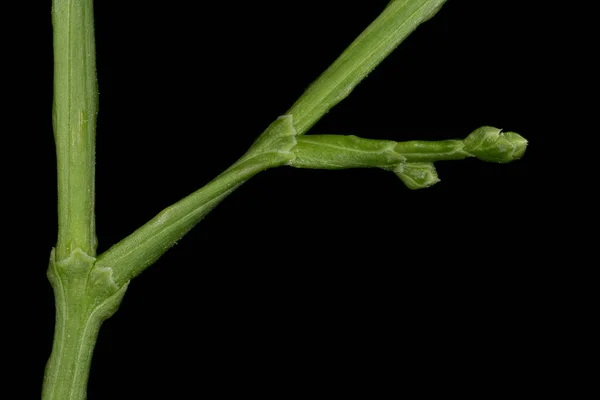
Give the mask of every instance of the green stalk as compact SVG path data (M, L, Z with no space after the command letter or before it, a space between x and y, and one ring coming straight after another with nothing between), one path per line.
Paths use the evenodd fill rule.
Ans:
M323 169L374 168L393 171L409 189L423 189L431 186L439 181L434 163L440 161L457 160L474 157L486 162L507 163L520 159L525 153L528 143L523 137L513 132L503 132L497 128L485 126L474 131L463 140L419 141L398 142L385 140L366 139L354 136L332 135L311 135L298 137L296 144L291 150L293 157L289 165L298 168Z
M272 123L245 155L224 172L205 186L164 210L143 226L99 256L96 266L105 270L110 270L115 283L119 286L127 283L153 263L211 211L216 206L239 186L258 173L267 169L290 164L294 157L290 151L297 143L291 117L283 116Z
M93 0L52 0L52 15L54 42L54 87L53 120L57 159L58 181L58 204L59 228L56 255L58 260L67 258L76 249L80 249L90 256L95 256L97 242L95 234L94 203L95 188L94 179L96 121L98 109L98 96L96 72L94 31Z
M56 325L52 352L45 371L42 393L42 400L84 400L87 395L87 385L93 351L102 322L116 312L126 290L127 284L120 288L115 285L108 271L94 266L95 259L77 248L69 258L59 261L55 260L55 251L52 252L48 274L54 290L56 305Z
M56 326L52 352L45 371L42 395L43 400L85 400L91 359L101 323L117 309L126 288L115 286L109 271L94 268L97 242L95 232L94 206L95 136L98 101L95 54L93 0L52 0L52 15L54 46L54 85L53 122L57 159L58 183L58 232L57 245L52 253L48 275L54 291L56 307Z
M290 109L286 114L292 115L298 135L303 135L322 117L333 107L348 96L356 86L406 38L421 24L435 15L447 0L392 0L378 18L370 24L339 57L305 92Z

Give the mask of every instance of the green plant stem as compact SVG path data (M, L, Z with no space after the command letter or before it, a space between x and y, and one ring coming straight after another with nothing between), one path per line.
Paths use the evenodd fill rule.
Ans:
M421 24L435 15L447 0L392 0L376 20L371 23L317 80L312 83L304 93L286 113L293 116L294 122L298 135L303 135L322 117L333 107L348 96L356 86L406 38Z
M118 287L114 283L108 271L94 266L95 258L89 256L77 248L67 259L56 260L56 251L52 251L48 275L54 290L56 306L56 325L52 352L45 371L42 393L42 400L80 400L86 398L87 384L93 351L101 324L116 311L128 286Z
M42 392L43 400L78 400L85 399L90 362L101 322L116 310L127 285L117 288L106 271L93 268L97 246L94 211L95 136L98 101L95 54L93 0L52 0L52 16L54 47L54 80L53 123L56 148L58 181L58 235L56 247L52 253L48 276L55 294L56 314L55 336L51 355L46 367Z
M217 205L238 187L259 172L271 168L289 164L293 156L290 151L296 143L291 117L280 117L272 124L243 157L207 185L164 210L143 226L102 254L96 262L96 266L111 270L115 283L119 286L123 285L153 263L166 251L171 247Z
M95 256L97 242L95 234L94 205L95 136L98 101L95 54L93 0L52 0L52 14L54 45L54 86L53 121L57 158L58 184L58 238L56 248L57 260L66 258L78 247L90 256Z

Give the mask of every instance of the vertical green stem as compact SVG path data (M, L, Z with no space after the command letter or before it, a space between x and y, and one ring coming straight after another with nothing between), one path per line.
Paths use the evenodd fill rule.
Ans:
M77 248L67 259L57 261L55 257L56 253L52 252L48 276L54 290L56 305L56 327L52 353L46 367L42 392L42 400L85 400L87 393L87 384L93 352L99 330L103 321L116 312L128 285L116 286L110 275L110 271L93 267L96 260Z
M42 400L76 400L85 399L87 394L87 384L93 351L102 321L93 316L88 301L82 297L85 280L80 278L80 285L71 285L68 278L57 272L55 268L50 268L49 276L54 288L56 307L56 321L54 342L51 356L46 367L42 395Z
M52 0L52 15L54 46L54 84L53 123L56 147L58 178L58 236L56 248L53 252L48 275L54 290L57 311L54 344L45 372L42 396L43 400L85 400L90 364L101 322L115 312L127 286L116 287L108 271L94 269L96 246L94 211L95 136L98 101L95 54L93 0Z
M93 351L101 323L95 318L91 318L84 306L73 302L57 303L57 315L55 335L52 354L48 362L43 388L42 400L78 400L85 399L87 394L87 385Z
M98 105L98 98L95 55L93 0L52 0L52 13L54 44L54 89L53 120L57 157L58 181L58 203L59 229L56 254L58 260L66 258L78 247L90 256L95 256L96 246L94 211L94 193L95 134Z

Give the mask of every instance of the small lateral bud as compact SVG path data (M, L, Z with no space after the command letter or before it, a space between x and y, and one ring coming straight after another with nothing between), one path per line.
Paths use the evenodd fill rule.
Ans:
M437 172L433 163L418 163L404 163L399 165L394 171L396 174L408 188L413 190L427 188L440 181L438 177Z

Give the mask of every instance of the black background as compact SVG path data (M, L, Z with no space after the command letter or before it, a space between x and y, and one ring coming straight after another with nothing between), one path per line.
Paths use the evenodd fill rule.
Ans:
M553 99L562 82L556 78L562 43L549 28L549 19L531 1L453 0L411 36L346 99L319 122L311 132L398 140L458 138L485 124L521 133L531 142L524 159L504 166L471 160L436 164L441 182L428 190L410 191L392 174L377 170L317 171L282 168L261 173L236 191L170 251L132 283L118 313L103 325L94 357L88 399L173 398L224 398L244 394L272 398L365 393L365 398L380 398L376 391L394 390L395 395L413 390L468 394L510 393L520 385L548 385L541 370L552 363L548 317L560 309L560 294L548 295L558 272L549 265L552 244L546 241L555 225L548 203L561 189L544 178L553 160L552 133L559 128L559 110ZM309 0L300 2L193 2L97 1L95 6L100 98L97 151L97 221L100 253L166 207L206 183L238 158L266 126L285 111L303 91L381 11L388 1ZM3 112L18 124L7 137L5 155L11 164L4 185L10 240L5 252L19 259L6 319L18 356L10 358L24 398L38 398L53 333L53 295L44 275L56 232L56 184L51 120L52 76L52 42L49 1L21 4L14 17L19 28L5 49L11 100Z

